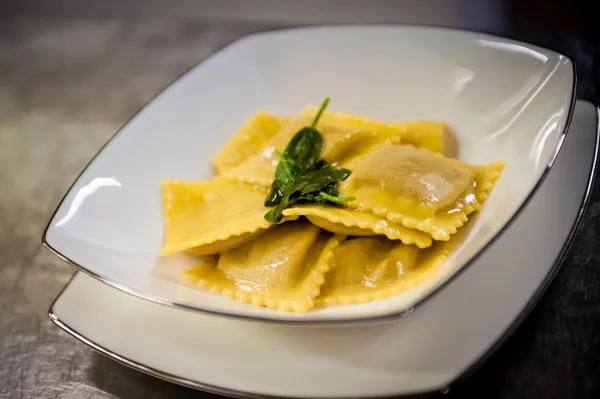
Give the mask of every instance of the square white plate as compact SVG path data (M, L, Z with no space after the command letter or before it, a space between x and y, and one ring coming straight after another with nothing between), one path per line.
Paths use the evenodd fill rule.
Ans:
M492 244L488 251L443 291L409 317L367 326L319 327L285 326L236 320L165 307L123 293L80 273L72 281L58 297L50 310L50 317L58 326L109 357L139 370L173 382L221 394L253 398L261 396L344 398L390 396L443 389L482 361L510 335L536 303L556 272L580 225L593 183L599 143L598 110L590 103L579 101L565 146L548 177L528 206L515 220L510 230Z
M503 38L457 30L412 26L354 25L313 27L255 34L236 41L189 71L132 118L92 161L71 188L53 216L43 238L44 244L59 256L81 270L117 288L156 302L228 315L284 321L314 322L368 319L409 313L415 305L434 293L491 241L529 198L557 156L572 112L575 95L575 65L567 57L549 50ZM462 161L481 164L502 158L508 163L497 186L470 229L467 239L457 247L445 266L430 280L401 295L368 304L322 309L303 314L286 313L244 304L165 279L156 270L175 272L192 265L190 257L178 256L157 258L163 235L162 215L158 188L163 177L200 180L210 176L210 159L244 121L261 108L283 114L294 113L309 103L317 105L326 95L332 98L330 109L358 114L384 121L431 119L447 121L457 137Z

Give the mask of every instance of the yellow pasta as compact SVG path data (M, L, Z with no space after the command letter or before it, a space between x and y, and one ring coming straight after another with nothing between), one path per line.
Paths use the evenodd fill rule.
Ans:
M258 113L252 118L234 135L227 142L213 158L212 162L217 172L222 173L226 170L236 166L263 148L265 142L277 134L285 126L290 122L290 118L271 115L263 111Z
M331 164L341 167L348 167L352 166L355 160L380 147L398 143L400 142L400 134L392 135L384 134L380 131L364 129L364 130L355 129L339 135L333 140L326 142L323 153L326 160Z
M394 145L381 148L369 154L356 168L348 179L340 185L340 193L344 196L353 196L357 199L347 205L363 212L371 212L392 222L401 224L406 227L429 233L436 240L446 241L466 222L470 213L479 210L493 188L504 167L504 161L493 162L486 166L469 165L436 153L406 145Z
M445 123L437 121L380 122L355 115L325 110L328 99L320 109L308 106L295 115L281 116L258 112L238 130L211 160L218 175L210 181L194 182L164 179L161 186L164 222L164 242L159 254L167 255L183 251L206 256L183 274L186 280L215 294L246 303L282 311L307 312L314 308L362 303L387 298L413 289L434 276L448 257L451 237L487 199L504 167L503 160L484 165L470 165L449 157L448 147L453 147ZM285 150L285 163L277 166Z
M200 182L190 182L163 180L162 191L165 226L164 244L160 254L165 255L186 250L199 254L213 254L233 249L251 240L268 229L276 226L264 220L264 214L269 210L262 205L266 194L264 190L217 178L210 181ZM298 217L288 217L284 221L296 219Z
M266 232L255 240L231 251L222 253L216 266L208 267L204 264L187 272L186 276L189 281L217 294L243 302L283 311L306 312L312 308L325 280L324 276L330 269L334 251L339 242L338 238L305 221L297 221L284 224Z
M441 152L445 149L444 142L446 134L445 130L447 128L445 123L434 121L408 121L393 124L402 131L402 144L406 144L436 152Z
M370 119L351 114L331 111L325 111L319 122L326 124L349 130L361 129L364 131L369 131L376 132L380 135L387 137L393 143L397 143L410 144L420 148L424 148L436 152L442 152L444 149L444 141L445 131L447 127L445 123L437 121L408 121L389 123L378 122ZM302 114L307 115L315 115L318 109L312 105L304 109Z
M291 118L287 124L276 134L264 143L263 147L257 152L250 155L239 164L223 172L222 177L230 180L263 187L269 187L272 182L279 158L275 150L283 151L294 135L304 126L311 123L309 119L300 117Z
M361 303L384 299L391 296L399 294L415 287L427 280L438 270L448 257L448 251L444 245L437 244L425 250L421 250L416 247L389 240L384 237L360 237L343 241L336 249L332 264L332 269L326 277L326 281L321 290L321 295L318 300L318 305L323 307Z
M420 248L424 248L428 247L432 244L432 240L429 234L416 230L407 228L397 223L390 222L383 217L377 216L369 212L361 212L341 207L312 205L302 205L286 209L283 213L287 217L296 216L305 216L310 222L323 229L336 234L346 236L366 236L383 235L392 240L399 240L403 243L408 245L413 244Z
M325 145L322 155L329 163L343 167L351 166L355 158L368 153L382 146L404 142L405 137L408 143L437 151L443 149L443 124L436 122L409 122L394 124L389 124L377 122L354 115L325 111L319 121L318 127L324 138ZM288 123L267 141L260 151L255 152L238 165L225 171L222 175L226 178L250 184L270 187L279 159L276 150L283 152L290 140L301 128L310 124L317 110L313 107L308 107L296 117L290 119Z

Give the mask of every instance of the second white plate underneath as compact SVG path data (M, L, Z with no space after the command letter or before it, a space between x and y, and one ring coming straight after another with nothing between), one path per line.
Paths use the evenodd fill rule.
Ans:
M56 324L82 341L112 358L139 370L174 382L220 394L243 397L275 396L288 397L366 397L391 396L444 389L501 343L529 311L553 276L581 221L595 169L598 141L598 119L596 107L580 100L562 153L536 196L505 234L474 264L429 302L408 317L369 326L313 327L286 326L236 320L165 307L121 292L83 274L78 274L57 299L50 310L50 317Z

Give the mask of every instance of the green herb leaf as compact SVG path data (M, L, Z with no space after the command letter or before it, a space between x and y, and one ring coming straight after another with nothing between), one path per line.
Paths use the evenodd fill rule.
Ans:
M326 204L326 202L341 203L352 201L354 197L340 197L337 188L337 183L347 178L351 172L346 169L337 169L327 164L325 160L320 158L323 147L323 137L316 128L318 122L330 101L326 97L311 125L303 128L293 137L283 153L276 151L280 158L270 190L264 202L265 206L276 206L265 214L265 219L273 223L279 223L282 219L284 210L296 203Z
M264 218L268 221L272 223L278 223L281 221L282 217L282 211L277 207L270 210L270 211L265 214Z
M338 186L334 183L327 186L323 192L331 196L337 197L339 194L337 187Z
M327 107L329 103L330 99L328 96L323 102L313 121L311 125L312 128L315 128L320 118Z
M321 192L317 195L325 201L328 201L340 204L353 201L355 200L355 197L351 196L344 197L334 196L330 195L325 192Z
M319 169L313 169L307 170L297 176L293 186L290 187L297 191L301 191L303 194L316 191L323 191L328 186L333 183L345 180L352 173L347 169L336 169L329 165L327 165Z
M323 160L325 159L320 159L310 167L311 170L315 170L322 169L328 166L327 161Z
M323 137L315 128L317 123L329 102L329 98L326 98L321 106L310 127L304 127L297 133L293 137L282 154L276 151L280 157L280 160L276 170L275 177L268 194L264 202L264 206L271 206L276 205L280 202L284 192L291 184L296 176L303 170L311 167L320 160L320 155L323 148Z
M327 194L324 196L318 196L330 185L344 180L352 173L346 169L336 169L328 165L319 169L307 170L298 175L293 184L284 192L279 204L265 215L265 219L273 223L279 223L283 216L282 211L295 203L303 200L316 201L322 201L323 198L329 200L328 197L337 199L341 198ZM346 202L346 198L342 198L342 202Z
M302 204L312 204L321 205L327 203L328 201L337 203L348 202L355 199L352 197L339 197L339 193L337 189L337 183L332 183L325 188L322 192L316 193L311 193L304 195L299 199L297 203ZM343 199L349 199L346 201Z
M271 187L269 194L265 200L265 206L272 206L277 204L283 196L283 192L290 186L292 185L297 175L303 170L302 166L293 159L283 155L280 159L278 166L276 170L275 179Z
M320 193L310 193L302 196L298 199L297 203L300 204L311 204L320 205L324 204L328 201L321 196L320 197Z
M311 166L320 159L320 155L323 148L323 137L315 128L309 127L304 127L294 136L288 145L283 154L285 158L290 158L294 160L304 168L307 168Z

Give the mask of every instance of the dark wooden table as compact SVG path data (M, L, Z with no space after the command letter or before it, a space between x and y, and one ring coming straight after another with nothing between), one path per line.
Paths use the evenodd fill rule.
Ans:
M48 306L73 273L73 269L41 248L40 235L52 211L69 185L89 159L126 119L181 73L224 44L251 31L270 28L264 25L170 19L97 17L78 19L56 17L50 18L11 18L0 25L0 398L186 398L211 396L150 377L104 358L54 326L46 317ZM530 316L501 350L465 383L454 388L446 397L462 397L468 394L480 398L599 398L600 389L600 180L596 185L585 223L557 277ZM579 63L579 96L599 104L600 47L584 40L520 36L524 39L571 54Z

